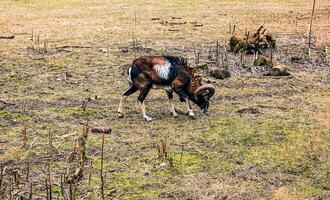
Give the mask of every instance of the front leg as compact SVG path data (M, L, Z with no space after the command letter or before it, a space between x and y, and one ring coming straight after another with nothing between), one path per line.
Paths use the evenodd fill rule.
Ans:
M177 113L176 113L174 104L173 99L173 92L171 91L166 91L168 98L171 104L171 108L170 109L173 116L175 119L177 117Z
M184 99L187 104L187 108L189 117L192 117L190 118L195 119L195 115L192 109L189 98L188 94L189 96L188 92L187 92L184 90L180 88L176 88L175 91L180 97L180 98Z
M193 111L188 97L186 98L185 99L185 100L187 104L187 108L189 117L192 117L190 118L195 119L195 115Z
M145 106L144 102L140 102L139 100L139 103L143 116L145 120L149 122L150 121L152 121L152 118L147 115L146 112Z

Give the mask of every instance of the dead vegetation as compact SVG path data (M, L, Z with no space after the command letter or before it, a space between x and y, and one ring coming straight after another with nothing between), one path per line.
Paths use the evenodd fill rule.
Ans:
M0 39L14 39L16 37L13 35L9 36L0 36Z
M231 37L229 42L230 50L236 53L243 51L243 52L250 53L262 52L262 50L269 48L275 48L276 44L276 41L272 35L266 32L266 28L262 26L258 28L256 32L250 35L250 32L245 33L244 37L240 38L240 37L234 35Z

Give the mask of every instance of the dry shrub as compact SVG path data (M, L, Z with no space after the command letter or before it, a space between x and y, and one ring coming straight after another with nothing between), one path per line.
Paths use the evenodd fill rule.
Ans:
M276 47L276 41L271 34L266 33L266 29L262 26L251 36L250 37L248 33L242 38L234 35L231 37L229 42L230 50L236 53L240 52L241 51L246 51L246 53L251 53L259 51L263 49L272 48Z
M260 57L255 60L254 59L253 65L256 66L263 66L272 67L272 61L267 59L265 56L260 56Z

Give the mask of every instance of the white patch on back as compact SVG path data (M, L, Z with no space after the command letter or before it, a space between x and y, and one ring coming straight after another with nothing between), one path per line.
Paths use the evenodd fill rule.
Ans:
M170 62L169 62L166 60L164 64L158 65L154 65L154 69L159 77L166 80L169 78L170 70L171 66L172 67Z
M131 72L131 66L128 70L128 77L127 78L130 83L132 83Z

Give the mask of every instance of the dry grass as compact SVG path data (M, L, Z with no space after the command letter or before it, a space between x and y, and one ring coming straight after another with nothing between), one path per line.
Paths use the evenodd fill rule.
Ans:
M91 124L112 126L113 132L105 137L104 169L106 198L134 199L329 199L330 102L329 65L324 64L324 45L330 40L329 5L327 0L317 1L313 37L316 47L312 52L314 56L312 62L304 59L302 63L291 63L289 57L300 54L305 56L311 1L204 1L200 3L195 1L80 1L37 1L33 0L15 1L2 0L0 6L0 35L16 35L14 40L0 40L0 100L8 102L0 112L0 162L6 167L4 180L7 185L12 177L12 170L17 167L21 178L26 172L26 163L30 162L30 179L34 184L34 195L45 198L44 173L50 162L53 197L60 193L60 177L68 164L66 158L73 151L75 140L82 134L83 124L89 119ZM120 95L127 87L124 66L140 55L169 53L187 57L190 63L194 63L193 44L201 54L200 63L206 63L209 48L218 40L223 45L229 38L229 23L236 24L236 33L244 33L245 29L254 30L263 24L274 34L278 42L278 48L275 53L275 62L286 64L302 80L263 78L247 72L236 65L237 55L229 54L229 68L233 75L231 79L219 81L214 80L217 90L208 115L204 115L195 108L197 119L193 121L182 115L173 120L165 105L169 104L163 91L152 91L145 105L155 121L148 123L143 121L136 100L136 94L128 99L124 119L116 119L116 109ZM84 178L73 186L79 198L94 199L100 196L100 186L99 173L102 136L91 132L86 146L88 159L94 161L90 187L88 181L89 162L86 161ZM47 39L48 53L26 51L28 46L34 45L38 34L41 41ZM157 144L166 139L168 158L158 158ZM136 37L141 51L132 51L132 31ZM29 184L21 180L20 189L24 195L28 194ZM241 113L236 112L245 108L258 109L259 114ZM23 127L27 127L27 144L24 148L21 134ZM59 48L66 45L84 46L89 48ZM49 146L49 130L52 134L52 146ZM176 99L176 103L182 110L185 106ZM87 101L86 108L82 108L83 101ZM172 22L182 24L170 26ZM33 30L34 41L30 41ZM8 187L4 199L8 198ZM104 54L101 49L109 49ZM250 56L246 62L252 63ZM184 148L181 160L182 143ZM69 184L64 188L69 191Z

